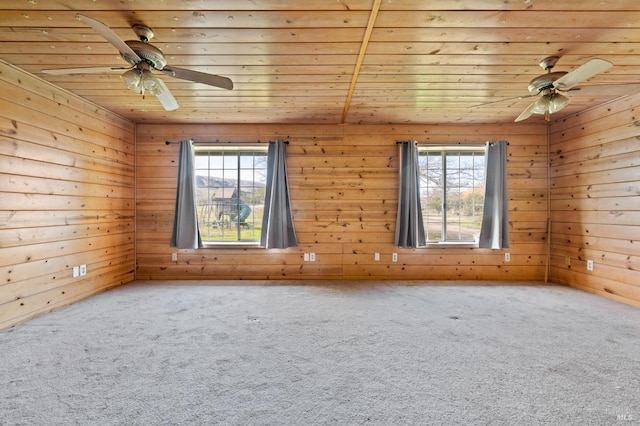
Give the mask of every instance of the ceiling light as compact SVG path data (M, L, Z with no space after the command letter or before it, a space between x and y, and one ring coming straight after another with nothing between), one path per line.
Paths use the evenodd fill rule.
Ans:
M559 93L554 93L550 95L549 109L549 113L554 113L559 111L569 104L569 98Z
M121 77L121 78L129 88L133 90L139 92L140 90L141 74L140 69L134 68L125 72Z
M163 93L163 89L158 79L152 75L151 71L147 70L143 70L141 78L142 85L146 91L147 89L151 95L157 96Z
M544 114L548 112L550 101L549 95L544 95L538 99L535 103L532 112L534 114Z
M532 111L533 114L539 114L543 115L552 114L559 111L568 105L570 99L559 93L555 92L548 94L544 95L537 100L534 104Z

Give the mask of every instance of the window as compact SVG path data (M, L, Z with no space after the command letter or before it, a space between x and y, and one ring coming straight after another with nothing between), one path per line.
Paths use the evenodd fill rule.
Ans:
M229 145L224 147L200 146L195 148L196 198L200 233L203 243L236 243L259 244L260 240L266 188L267 162L267 146L241 145Z
M471 146L419 146L420 189L421 206L427 243L477 243L480 232L484 199L485 165L485 145Z

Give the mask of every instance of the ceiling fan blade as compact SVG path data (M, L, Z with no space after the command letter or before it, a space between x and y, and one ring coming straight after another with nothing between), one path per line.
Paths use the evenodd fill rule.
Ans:
M517 122L522 121L528 118L532 115L535 108L538 102L539 101L535 101L526 108L514 121Z
M576 95L609 96L621 96L640 92L640 83L619 83L621 84L611 83L612 84L591 85L574 87L566 91Z
M518 99L519 100L537 96L537 94L532 94L534 95L518 96L512 97L484 103L470 106L469 108L473 108L480 107L497 103L505 102Z
M143 61L138 55L107 26L101 22L87 16L78 13L75 18L87 24L114 46L115 46L123 57L130 59L132 63L137 63Z
M577 84L607 70L614 65L610 62L602 59L596 58L590 60L556 80L553 84L554 88L559 89L568 88Z
M45 74L54 75L61 75L82 74L86 74L101 73L119 71L125 71L131 68L117 67L86 67L84 68L71 68L49 69L45 69L40 71Z
M221 76L175 67L169 68L165 67L160 71L169 76L181 79L213 86L229 90L233 90L233 82L229 78Z
M156 96L162 105L167 111L171 111L175 110L179 108L179 104L166 85L161 79L156 79L158 84L161 88L160 93L156 95Z

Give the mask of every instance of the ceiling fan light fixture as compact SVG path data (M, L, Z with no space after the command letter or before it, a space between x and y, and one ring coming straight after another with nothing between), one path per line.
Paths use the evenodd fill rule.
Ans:
M121 78L129 88L135 91L140 91L140 85L142 77L140 70L136 68L134 68L127 71L121 75Z
M550 99L550 95L544 95L538 99L534 104L533 108L531 112L533 114L544 114L549 111Z
M145 90L149 91L149 93L155 96L160 95L163 91L163 89L157 78L153 76L150 70L143 70L141 77L141 83Z
M560 93L554 92L542 96L534 103L532 108L530 112L533 114L546 115L556 113L568 105L570 99Z
M559 93L555 93L550 95L550 99L548 109L550 113L554 113L559 111L568 105L570 99Z
M159 85L157 85L152 88L148 89L150 94L154 95L155 96L159 96L163 94L164 92L163 88Z

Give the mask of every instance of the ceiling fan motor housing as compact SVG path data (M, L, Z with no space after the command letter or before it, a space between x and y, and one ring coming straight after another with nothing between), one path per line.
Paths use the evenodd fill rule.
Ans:
M556 72L552 72L537 77L530 81L528 88L529 91L534 94L538 94L538 93L553 89L553 83L557 80L568 73L565 71L558 71Z
M138 56L155 69L162 70L166 66L167 62L165 57L161 50L152 45L142 41L132 40L124 41ZM130 60L130 58L124 57L124 59L132 65L136 65L135 61Z

